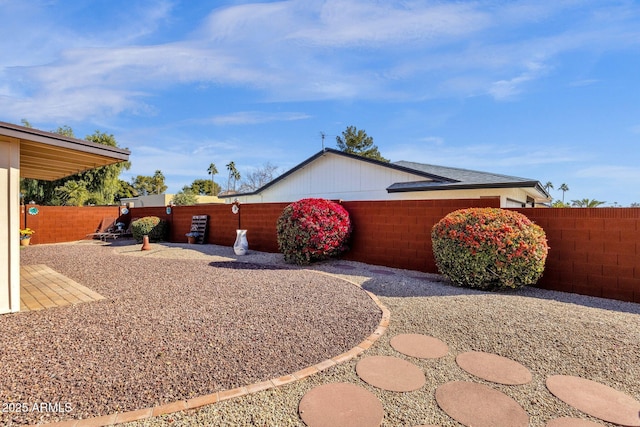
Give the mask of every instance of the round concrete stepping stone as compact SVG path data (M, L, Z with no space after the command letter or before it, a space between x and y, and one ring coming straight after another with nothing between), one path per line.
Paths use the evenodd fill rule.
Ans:
M305 424L310 427L350 427L354 426L371 427L378 427L382 422L384 415L382 404L374 394L356 385L348 383L333 383L316 387L304 395L299 404L299 414Z
M508 396L485 385L471 382L456 381L444 384L438 387L435 394L436 400L441 409L451 417L465 426L482 427L529 427L529 416L517 402Z
M521 385L531 382L532 376L529 370L519 363L508 358L494 354L489 353L472 351L459 354L456 358L457 364L464 370L471 374L488 381L508 385Z
M419 334L401 334L395 336L390 340L390 344L396 351L409 356L419 358L439 358L445 356L449 350L447 345L439 339L425 335Z
M632 397L603 384L579 377L563 375L555 375L547 378L546 385L551 393L569 405L587 414L605 421L630 427L640 427L640 402Z
M602 425L585 420L576 418L563 417L552 420L547 423L545 427L602 427Z
M420 368L405 360L390 356L373 356L362 359L356 366L356 371L359 377L369 384L388 391L405 392L417 390L425 384L425 378L424 374Z

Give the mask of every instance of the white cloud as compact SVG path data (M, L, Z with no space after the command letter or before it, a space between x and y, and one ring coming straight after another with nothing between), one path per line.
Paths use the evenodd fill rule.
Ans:
M258 124L279 121L291 121L304 120L310 118L308 114L295 112L269 113L254 111L249 111L245 112L240 112L224 115L215 116L206 121L219 126L230 125Z
M387 150L383 153L393 161L406 160L438 165L496 172L500 170L509 172L502 172L515 175L518 168L550 165L567 164L584 161L587 157L571 147L555 147L553 152L543 149L536 150L535 148L527 149L521 146L509 145L487 144L456 146L446 144L440 145L437 140L426 141L429 145L425 144L397 145L391 150Z
M444 38L467 36L490 25L490 19L487 13L476 8L471 4L458 3L442 4L428 4L383 2L330 0L322 4L314 20L303 22L286 37L315 45L328 46L354 46L365 45L369 46L394 45L415 41L440 44Z
M440 146L444 144L444 138L435 136L427 136L429 137L420 138L420 141L438 146Z
M504 100L509 99L520 93L522 90L522 86L528 82L536 79L545 73L545 66L534 62L527 64L527 70L519 75L508 80L501 80L493 83L488 92L497 100Z
M25 27L27 9L21 10L13 28L23 27L24 40L9 36L10 29L0 30L0 73L3 78L0 95L0 114L10 117L39 110L37 114L54 120L95 118L126 113L149 114L154 111L152 94L181 85L239 87L260 92L265 100L298 101L337 99L417 100L441 97L488 94L501 101L523 93L529 84L550 74L564 53L579 50L621 49L639 44L632 8L593 6L596 12L582 15L580 2L523 2L500 4L482 1L469 3L373 2L362 0L292 0L266 3L248 3L215 9L186 36L152 42L159 29L172 22L172 3L165 1L158 6L133 9L127 19L105 21L105 29L81 32L48 18L41 8L34 11L35 22ZM550 20L575 19L573 25L559 29L543 24ZM6 15L2 22L13 22Z

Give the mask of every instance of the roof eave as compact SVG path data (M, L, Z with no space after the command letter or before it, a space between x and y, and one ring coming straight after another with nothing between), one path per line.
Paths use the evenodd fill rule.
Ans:
M472 189L501 188L534 188L538 189L539 181L522 181L520 182L490 183L460 183L424 185L424 182L408 183L397 183L393 184L386 189L388 193L412 192L421 191L434 191L449 190ZM394 188L397 184L416 184L414 185L400 185ZM547 194L543 190L542 194Z

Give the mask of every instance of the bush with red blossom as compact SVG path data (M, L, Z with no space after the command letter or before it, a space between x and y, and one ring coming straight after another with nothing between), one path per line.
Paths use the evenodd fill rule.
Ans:
M535 224L524 215L517 212L494 208L471 208L456 211L447 215L433 227L431 236L436 264L440 272L458 286L488 290L495 290L520 287L535 284L543 273L548 250L546 235L541 227Z
M351 224L348 212L339 204L328 200L315 198L306 198L290 204L283 211L277 222L277 238L279 249L284 255L285 261L301 265L339 255L348 249L347 242L351 232Z

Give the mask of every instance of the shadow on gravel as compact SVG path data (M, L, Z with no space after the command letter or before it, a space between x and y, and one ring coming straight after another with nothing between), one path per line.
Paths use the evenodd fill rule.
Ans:
M362 284L362 288L378 296L389 297L426 297L439 296L476 295L489 294L487 292L456 287L443 281L438 281L431 279L425 279L415 278L407 279L399 277L374 277Z
M640 304L602 298L587 296L532 287L526 287L516 290L494 291L482 291L454 286L447 279L437 280L429 278L418 278L404 279L396 277L375 277L363 283L362 288L379 296L388 297L424 297L470 295L487 295L523 297L540 299L578 305L588 307L636 314L640 314Z
M253 263L249 262L235 261L214 261L209 263L210 266L218 268L224 268L238 270L297 270L297 268L270 264Z
M117 239L111 239L104 242L99 242L107 246L119 247L137 245L142 246L142 243L138 243L135 239L129 238L119 238Z

